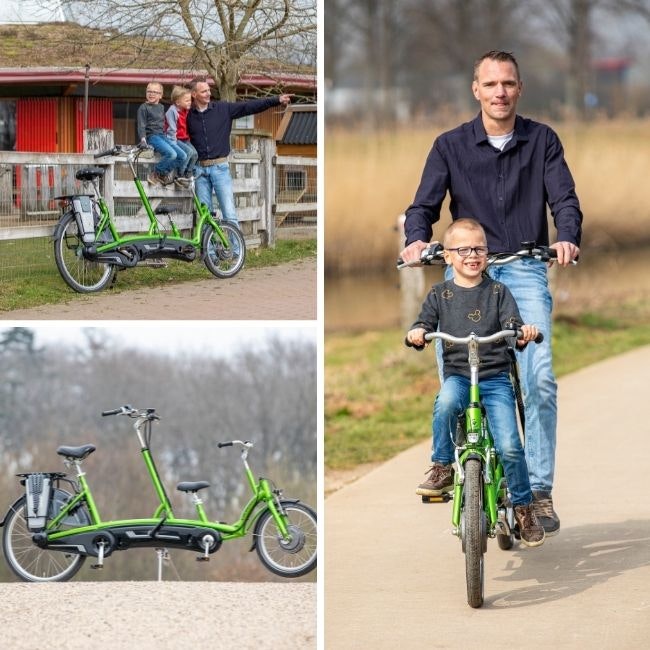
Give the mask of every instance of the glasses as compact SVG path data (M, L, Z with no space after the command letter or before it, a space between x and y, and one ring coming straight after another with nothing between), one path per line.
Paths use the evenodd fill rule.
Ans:
M456 251L460 257L464 258L470 256L472 250L477 256L482 257L487 256L488 252L488 248L485 246L478 246L476 247L466 247L448 248L445 250L452 251Z
M151 94L162 95L162 93L161 91L151 90L146 90L147 95L148 94Z

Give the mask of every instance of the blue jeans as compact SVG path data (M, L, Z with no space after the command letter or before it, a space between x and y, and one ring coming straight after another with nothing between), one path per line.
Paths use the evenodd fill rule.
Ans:
M495 447L503 465L512 503L516 505L527 505L533 500L524 451L520 441L515 411L515 397L508 373L501 373L478 382L481 398L486 410L489 427L494 439ZM457 418L465 409L469 401L470 380L464 376L453 375L446 378L435 400L433 414L433 444L432 461L446 465L454 462L454 449L451 437L456 429Z
M529 343L524 350L517 353L525 412L525 451L531 487L536 491L551 491L554 477L557 421L557 386L552 367L551 337L552 331L552 298L549 290L546 263L530 259L522 259L506 265L489 267L488 272L492 278L506 285L514 296L524 323L536 325L545 338L541 344ZM441 369L440 345L436 347L438 362ZM451 267L447 267L445 274L446 278L452 277Z
M187 177L192 172L198 158L198 154L196 150L189 141L176 140L175 143L185 154L185 159L181 165L179 162L178 175Z
M207 167L202 167L197 165L195 169L196 181L196 190L197 196L200 202L205 204L212 213L213 209L212 195L213 191L216 195L221 212L224 220L234 222L235 225L239 225L234 201L233 188L229 165L227 162Z
M177 146L175 142L168 140L166 136L158 134L148 136L147 141L149 145L153 147L156 152L160 154L162 158L155 166L155 171L160 175L167 175L174 169L178 170L180 164L185 161L186 155L181 148Z

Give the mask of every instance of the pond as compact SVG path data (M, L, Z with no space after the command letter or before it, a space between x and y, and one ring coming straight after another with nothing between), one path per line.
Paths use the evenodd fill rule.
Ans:
M605 305L621 305L650 300L650 250L646 247L638 249L606 252L594 251L583 253L578 265L566 268L554 267L551 271L555 314L568 316L587 311L596 311ZM325 278L325 332L351 332L400 326L402 298L399 273L396 269L390 274L356 275ZM439 267L426 268L425 292L433 284L441 280L443 269Z

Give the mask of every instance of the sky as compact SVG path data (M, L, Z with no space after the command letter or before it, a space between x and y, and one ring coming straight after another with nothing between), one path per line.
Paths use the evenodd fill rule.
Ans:
M309 323L292 321L261 325L254 321L223 321L219 322L183 321L140 321L118 322L107 321L86 322L38 322L20 323L35 332L37 346L55 344L82 344L85 340L82 330L88 327L106 331L116 344L126 347L158 352L171 355L198 352L204 353L212 349L215 356L225 356L238 353L251 346L264 345L273 339L307 341L317 345L317 327ZM7 330L8 326L0 325L0 331Z

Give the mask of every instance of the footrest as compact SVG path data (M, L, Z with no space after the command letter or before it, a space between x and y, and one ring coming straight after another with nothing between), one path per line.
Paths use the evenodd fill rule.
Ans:
M444 493L437 496L430 496L422 495L422 503L444 503L448 502L453 499L453 493Z

